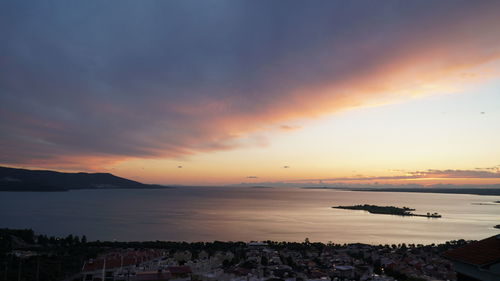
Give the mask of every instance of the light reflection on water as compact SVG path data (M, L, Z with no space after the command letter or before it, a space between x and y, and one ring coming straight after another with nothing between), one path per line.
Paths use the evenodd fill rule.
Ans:
M487 196L444 194L366 192L286 188L207 187L183 187L163 190L86 190L56 193L6 192L0 193L0 227L21 228L32 228L37 232L52 235L85 234L90 240L171 240L200 241L273 240L302 241L307 237L312 241L343 243L356 242L376 244L383 243L437 243L455 239L480 239L500 233L493 226L500 223L500 205L479 205L474 203L489 203L499 200L499 196ZM415 213L439 212L444 218L433 219L370 214L363 211L332 209L331 206L365 204L408 206L416 209Z

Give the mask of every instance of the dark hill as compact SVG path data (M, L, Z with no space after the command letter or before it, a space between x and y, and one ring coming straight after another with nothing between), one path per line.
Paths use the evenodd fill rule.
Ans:
M0 167L0 191L62 191L74 189L93 189L116 188L159 188L162 186L154 185L150 185L115 176L109 173L66 173L44 170L33 170L4 167Z

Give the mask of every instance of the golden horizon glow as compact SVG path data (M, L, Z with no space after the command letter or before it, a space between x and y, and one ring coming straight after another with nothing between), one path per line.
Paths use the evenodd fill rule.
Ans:
M297 119L289 124L262 129L240 139L243 145L221 151L194 153L175 158L124 158L83 157L78 159L79 165L72 167L62 162L49 161L40 165L22 166L29 168L51 168L62 171L76 171L107 172L146 183L190 185L203 185L286 182L293 183L318 183L371 184L375 183L396 185L417 183L421 185L446 184L464 185L469 184L483 185L500 184L500 173L498 178L459 178L446 175L403 179L379 179L363 180L367 178L404 176L410 173L431 169L480 170L475 167L499 167L500 151L494 144L500 139L500 131L490 130L500 118L498 113L490 110L497 104L490 99L498 96L496 80L491 78L491 72L484 71L484 75L478 74L459 91L455 88L451 94L446 90L433 94L422 93L415 98L358 107L320 118L308 119ZM475 109L463 116L464 108L454 108L454 106L467 106L469 101L483 95L488 102L479 101L477 105L488 109ZM428 106L432 108L432 116L414 118L413 113L428 113L423 110ZM436 112L437 106L448 105L454 112ZM446 140L459 137L463 140L455 144ZM353 178L349 180L326 180L332 178ZM496 64L489 64L478 69L490 68ZM455 124L453 130L446 127L455 119L451 124ZM488 128L480 128L486 119ZM487 115L481 114L480 110L487 110ZM437 116L445 119L441 120L432 119Z

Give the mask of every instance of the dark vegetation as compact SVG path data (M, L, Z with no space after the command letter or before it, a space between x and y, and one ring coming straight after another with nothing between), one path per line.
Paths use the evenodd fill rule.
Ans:
M98 253L103 252L104 248L88 244L85 236L81 237L70 235L64 238L49 237L45 235L37 235L31 230L0 229L0 280L10 281L13 280L32 281L45 280L61 280L80 271L84 260L91 258L96 257Z

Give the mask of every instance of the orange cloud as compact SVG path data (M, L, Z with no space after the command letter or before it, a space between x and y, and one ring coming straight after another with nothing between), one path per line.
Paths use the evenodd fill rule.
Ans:
M352 177L335 177L329 178L307 179L294 180L294 182L315 182L317 181L328 182L402 182L414 180L420 180L440 182L440 180L449 180L456 182L455 180L462 180L459 182L466 183L471 182L471 180L493 183L498 183L500 176L500 169L497 167L492 167L479 170L478 169L472 170L459 170L453 169L441 170L431 169L423 171L419 171L407 172L403 175L391 176L366 176L360 175Z

